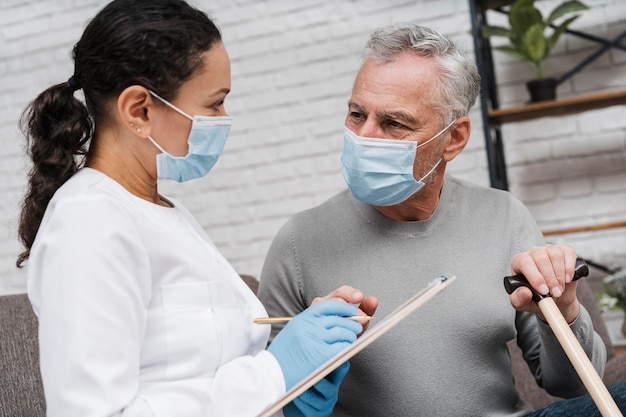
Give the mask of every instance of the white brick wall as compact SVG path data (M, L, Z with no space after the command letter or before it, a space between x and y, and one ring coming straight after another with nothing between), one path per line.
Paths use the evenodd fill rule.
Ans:
M397 21L412 20L444 32L469 49L472 44L467 0L268 0L262 1L198 0L194 3L211 14L221 28L232 62L234 87L226 108L236 119L224 154L209 177L183 185L162 183L162 191L182 200L197 217L214 241L239 272L259 275L265 254L274 234L291 214L319 203L344 188L339 162L342 126L353 78L360 61L359 54L368 34L376 27ZM537 120L503 126L511 191L527 203L543 229L626 219L626 115L624 105L572 116ZM25 271L15 269L15 258L20 250L16 236L17 219L28 167L16 121L27 102L51 84L66 80L73 73L70 52L89 18L108 2L104 0L0 0L0 140L0 186L4 198L0 203L0 294L25 291ZM626 52L613 50L559 88L560 96L626 88ZM611 264L626 263L626 228L602 232L561 236L550 240L571 244L585 256ZM626 9L622 0L584 0L593 8L576 22L575 27L602 36L614 36L624 28ZM473 138L464 153L448 167L452 173L487 186L488 178L479 110L476 105L471 115L474 126ZM533 72L496 52L501 101L506 105L525 102L524 82ZM546 70L552 74L560 74L595 50L596 45L564 36ZM546 0L539 4L550 10L557 2Z

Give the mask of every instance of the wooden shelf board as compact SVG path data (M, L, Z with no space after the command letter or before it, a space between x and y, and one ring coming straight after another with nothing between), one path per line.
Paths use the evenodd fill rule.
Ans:
M585 232L601 230L609 229L626 227L626 221L621 221L617 222L607 223L587 226L572 227L568 228L560 229L547 230L542 232L544 236L550 236L566 234Z
M497 124L501 124L511 122L516 122L550 116L561 116L616 105L626 105L626 90L614 91L575 96L561 99L545 101L507 108L501 109L496 109L489 111L488 116L491 122Z

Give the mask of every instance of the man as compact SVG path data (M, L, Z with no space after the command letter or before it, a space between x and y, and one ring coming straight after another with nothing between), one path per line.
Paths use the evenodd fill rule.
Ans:
M532 412L515 391L505 342L516 337L539 384L552 394L567 397L585 394L585 389L549 327L542 319L527 287L516 290L508 300L502 282L503 276L522 272L540 294L551 294L599 373L603 373L606 351L586 312L576 299L576 283L571 281L576 257L573 248L545 245L540 231L527 209L507 192L478 186L445 175L445 167L466 147L470 134L470 121L467 115L479 92L479 76L473 60L445 37L429 29L410 24L381 28L373 33L367 45L367 56L356 77L345 123L342 172L349 188L317 207L295 215L280 231L271 247L263 269L259 295L271 316L295 315L315 301L315 294L327 294L344 281L378 297L378 317L383 317L442 273L453 273L458 279L447 289L351 360L351 369L343 383L333 416L526 416ZM358 297L362 311L372 314L377 300L345 286L334 293L337 298Z

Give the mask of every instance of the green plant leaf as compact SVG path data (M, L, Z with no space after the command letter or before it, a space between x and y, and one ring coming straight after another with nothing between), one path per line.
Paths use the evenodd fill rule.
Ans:
M530 27L523 38L523 49L531 61L536 62L542 61L547 56L547 42L543 35L544 27L542 23L538 23Z
M509 17L509 22L511 26L512 31L523 35L534 25L538 23L543 24L543 18L539 10L533 7L519 7L514 10L516 11L511 10Z
M492 26L486 25L481 28L483 38L484 37L490 37L494 36L507 37L511 37L512 33L510 29L504 27L496 26Z
M548 25L552 23L561 17L567 14L571 13L586 10L590 8L581 2L576 0L571 1L567 1L556 7L550 14L546 22Z
M506 53L520 60L524 61L528 61L531 59L526 55L525 55L523 51L516 47L507 45L502 45L504 46L500 46L493 48L495 49L502 52Z
M517 0L515 1L514 1L510 8L510 13L516 13L517 9L527 7L534 7L534 0Z
M562 35L570 24L580 16L578 15L571 17L560 24L554 31L548 40L546 53L547 55L556 43L561 35Z
M509 20L510 28L498 26L484 26L481 33L483 37L497 36L502 37L508 37L510 45L496 47L495 49L508 54L522 61L527 61L534 64L539 79L543 77L542 63L548 56L552 48L568 27L579 15L572 16L556 27L550 36L545 33L549 24L569 13L578 12L589 8L579 0L567 0L553 10L545 22L540 11L534 7L535 0L516 0L509 9Z
M626 311L626 276L621 276L616 273L622 269L618 268L614 273L603 278L602 283L603 281L604 292L600 294L607 300L612 302L612 306Z

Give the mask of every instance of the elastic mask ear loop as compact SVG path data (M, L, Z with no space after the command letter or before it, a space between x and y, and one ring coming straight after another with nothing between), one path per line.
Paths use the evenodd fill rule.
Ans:
M418 148L427 144L433 140L437 138L453 125L456 121L456 119L440 131L434 136L428 140L423 143L417 145Z
M167 153L150 135L147 135L148 139L163 153Z
M193 117L189 115L166 100L161 97L151 90L147 90L149 91L151 95L158 99L166 105L182 115L193 121Z
M167 101L151 90L148 90L150 93L152 95L166 105L182 115L193 121L193 117L192 117L183 111ZM148 134L148 139L163 153L167 154L167 152L149 135Z
M418 182L423 182L424 178L425 179L434 172L434 171L438 166L441 163L442 159L440 158L430 171L423 176Z
M434 136L432 138L421 144L418 144L418 148L425 145L438 137L442 134L456 122L456 119L449 124ZM418 182L421 182L434 172L434 171L442 161L441 157L437 162Z

